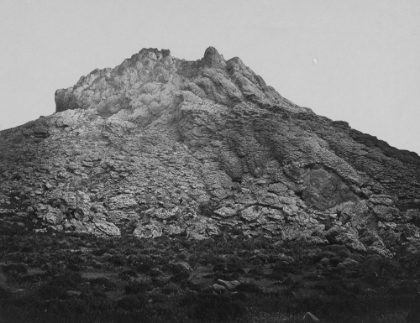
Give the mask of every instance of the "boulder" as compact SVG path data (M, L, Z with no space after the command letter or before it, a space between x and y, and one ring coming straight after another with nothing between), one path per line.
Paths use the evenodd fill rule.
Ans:
M97 232L101 235L116 237L120 236L122 234L121 233L118 227L115 226L115 224L108 222L94 222L94 225Z
M218 282L219 284L224 286L229 290L235 289L240 283L238 280L229 281L221 280L223 279L218 279Z
M224 206L224 207L221 208L214 211L215 214L220 216L224 218L226 218L231 217L237 213L237 210L233 208Z
M366 251L366 247L359 241L358 237L358 233L355 229L348 225L342 226L335 225L327 231L326 236L329 241L337 244L341 244L352 250L359 251Z
M133 233L133 237L134 236L138 238L157 238L162 236L163 234L163 228L161 223L156 221L151 221L150 223L146 224L139 224L136 228Z
M258 219L260 217L261 213L261 207L257 206L251 206L241 211L241 216L244 220L249 221L254 221Z
M399 213L398 209L396 208L383 205L375 205L373 209L373 212L379 220L382 220L390 222L394 220L398 217Z
M182 261L177 261L179 262L170 262L170 264L169 264L171 268L175 274L186 273L192 272L193 270L191 266L186 262Z
M137 203L134 197L130 195L123 194L123 195L114 196L109 199L109 209L112 210L120 209L124 208L128 208L137 206Z

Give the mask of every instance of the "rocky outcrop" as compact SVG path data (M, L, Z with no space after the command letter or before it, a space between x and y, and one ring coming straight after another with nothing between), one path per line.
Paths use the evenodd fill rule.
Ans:
M183 235L197 240L231 230L250 236L280 237L287 240L302 239L318 244L341 244L355 251L379 253L388 256L403 246L416 249L420 236L420 158L414 153L398 150L375 138L352 129L344 122L331 121L285 99L238 58L227 60L211 46L199 61L186 61L171 57L169 50L144 49L113 69L96 70L80 79L73 87L57 91L55 95L57 113L0 133L0 207L13 208L55 230L71 230L109 236L132 234L140 238Z

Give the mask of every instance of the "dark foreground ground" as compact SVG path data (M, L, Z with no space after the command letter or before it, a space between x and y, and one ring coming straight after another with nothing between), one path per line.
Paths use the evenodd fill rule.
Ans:
M204 241L190 241L185 237L142 240L126 237L115 240L52 232L35 233L30 223L2 220L0 228L0 322L184 322L303 322L304 313L311 312L323 322L403 322L413 306L418 287L420 255L399 254L392 260L372 255L353 253L343 246L312 246L302 242L286 242L241 237L233 232L226 232L224 236Z

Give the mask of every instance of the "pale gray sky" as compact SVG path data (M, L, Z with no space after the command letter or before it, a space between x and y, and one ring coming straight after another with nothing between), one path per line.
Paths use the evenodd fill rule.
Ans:
M54 112L54 93L56 89L73 86L79 78L97 68L114 67L144 47L169 48L173 56L190 60L201 59L207 46L214 46L228 59L237 56L285 97L300 105L310 107L318 114L337 120L346 120L353 128L376 136L397 148L420 152L420 0L250 0L75 0L0 0L0 124L3 130Z

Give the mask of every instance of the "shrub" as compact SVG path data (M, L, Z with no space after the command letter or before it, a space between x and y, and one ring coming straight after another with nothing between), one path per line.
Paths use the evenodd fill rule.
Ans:
M187 294L181 304L181 305L190 307L190 316L200 321L214 321L218 322L223 321L232 321L244 315L246 310L246 308L243 302L229 295L216 295L201 292L196 297L195 295Z
M166 295L173 294L177 293L179 289L179 287L173 283L171 282L162 288L162 293Z
M69 270L74 271L76 272L81 271L81 266L77 264L73 263L70 263L65 267Z
M254 283L245 283L245 282L238 285L235 290L239 292L248 293L253 293L257 294L262 293L262 289Z
M18 263L17 264L13 264L5 265L2 266L2 269L4 273L12 275L21 274L26 274L27 272L27 268L24 264Z
M11 291L5 288L0 285L0 299L6 299L10 298L11 294L12 294Z
M92 254L99 257L101 256L109 250L106 248L99 248L101 249L96 249L92 251Z
M214 274L214 278L217 279L228 280L226 281L237 280L239 278L239 274L237 273L228 274L224 273L222 273L218 272Z
M75 314L80 315L89 312L89 305L83 300L76 298L70 298L66 300L61 300L55 299L49 302L47 310L51 313L51 312L55 314L59 317L74 316Z
M116 284L105 277L97 277L99 278L95 278L88 280L92 287L93 286L103 287L107 289L112 289L116 287Z
M277 261L273 267L274 271L277 272L287 273L296 274L300 272L298 265L291 263L293 264L288 264L281 261Z
M114 266L119 267L124 265L125 263L124 257L121 255L112 255L109 259L109 260Z
M137 272L146 274L154 267L154 263L150 256L144 255L139 255L141 256L133 257L131 265Z
M72 290L77 289L77 285L83 282L83 280L79 273L71 272L67 272L69 273L64 273L55 277L50 281L44 284L40 287L36 293L38 297L45 300L50 299L64 299L68 297L66 293L67 290Z
M30 282L32 283L39 282L46 279L49 276L48 273L40 273L38 274L34 274L22 275L19 279L20 282Z
M130 295L125 297L124 297L117 302L116 308L119 308L128 311L137 311L142 309L147 303L147 299L144 294L139 297L134 295Z
M173 282L180 282L186 280L190 277L190 274L186 272L181 272L181 273L174 275L169 279Z
M227 266L227 271L233 273L241 273L241 274L245 273L245 271L239 264L235 263L228 263Z
M142 282L134 281L125 286L125 293L128 295L136 294L140 293L144 293L150 288L150 284L146 282Z
M119 277L120 278L127 281L130 280L131 277L136 277L138 276L136 272L134 270L128 269L130 270L125 270L123 271L118 275Z

